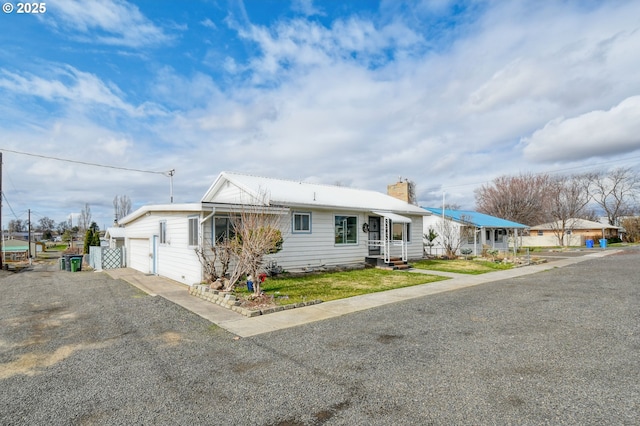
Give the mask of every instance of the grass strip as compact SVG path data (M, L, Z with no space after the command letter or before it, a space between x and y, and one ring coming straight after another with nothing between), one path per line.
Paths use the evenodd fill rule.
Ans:
M328 301L346 298L359 295L378 292L440 281L448 278L439 276L375 269L364 269L338 272L312 273L306 275L289 276L285 274L277 277L270 277L262 285L262 289L266 295L273 295L276 303L280 305L316 300ZM248 295L246 287L236 289L239 296Z
M465 260L458 259L450 260L432 259L434 260L423 260L412 262L412 266L417 269L430 270L457 273L475 275L501 270L511 269L514 265L510 264L497 263L489 261Z

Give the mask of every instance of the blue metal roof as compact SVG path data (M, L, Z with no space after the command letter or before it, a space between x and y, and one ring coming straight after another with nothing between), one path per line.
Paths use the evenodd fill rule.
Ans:
M445 209L444 213L446 217L458 222L470 223L477 227L494 228L527 228L529 226L477 212L468 210L459 210ZM426 210L437 216L442 216L442 208L432 208L422 207Z

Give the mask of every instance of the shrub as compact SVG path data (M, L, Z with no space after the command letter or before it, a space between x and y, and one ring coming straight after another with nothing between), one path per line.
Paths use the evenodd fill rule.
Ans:
M466 261L468 255L469 255L474 251L470 248L464 248L460 250L461 254L464 255Z

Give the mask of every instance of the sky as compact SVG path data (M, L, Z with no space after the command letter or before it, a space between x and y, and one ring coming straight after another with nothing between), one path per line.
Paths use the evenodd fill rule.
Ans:
M473 210L475 189L499 176L526 173L569 173L606 170L618 166L638 168L640 155L640 1L546 1L352 0L347 2L310 0L139 0L54 0L41 3L37 13L18 13L19 3L3 4L0 20L0 149L2 153L3 227L12 219L26 220L30 209L33 223L46 216L58 222L73 218L88 204L94 220L102 229L113 224L113 197L127 195L135 207L170 202L171 186L175 203L198 202L221 170L381 191L400 178L415 181L419 205L437 207L445 201Z

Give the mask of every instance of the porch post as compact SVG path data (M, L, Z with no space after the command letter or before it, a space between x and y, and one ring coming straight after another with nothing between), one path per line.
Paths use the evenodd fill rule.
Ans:
M408 250L407 243L408 237L407 239L408 225L407 223L403 223L403 230L402 239L403 237L402 244L402 259L405 263L407 260L407 252Z
M390 224L390 220L388 217L384 217L384 223L383 232L384 234L383 241L384 259L385 263L390 262L390 254L391 246L390 239L392 238L391 233Z
M477 256L477 238L478 228L474 228L474 256Z

